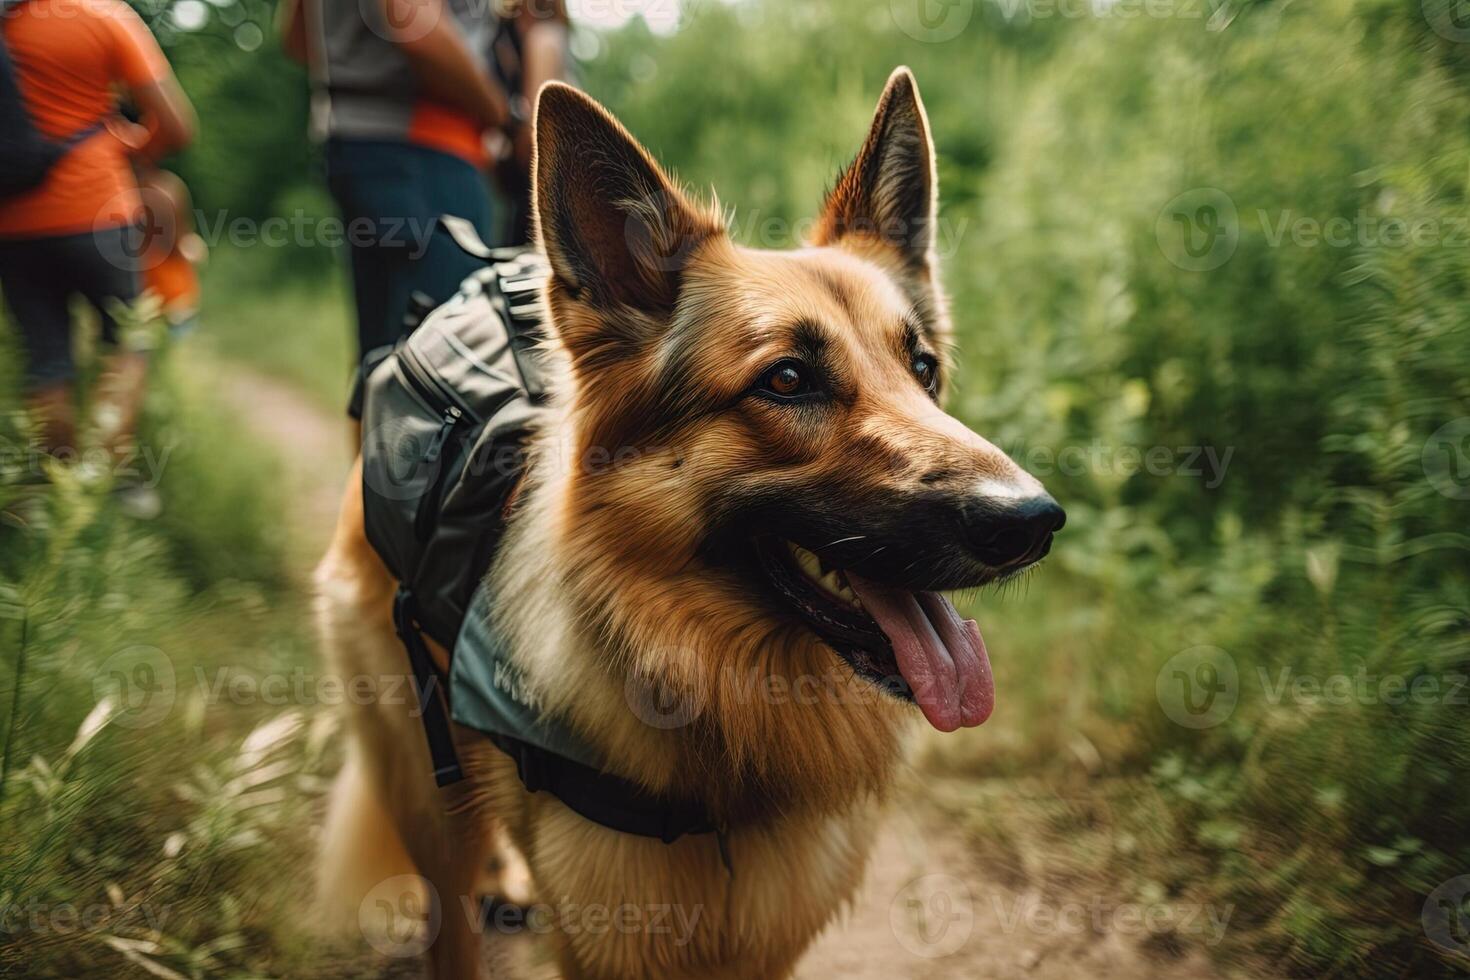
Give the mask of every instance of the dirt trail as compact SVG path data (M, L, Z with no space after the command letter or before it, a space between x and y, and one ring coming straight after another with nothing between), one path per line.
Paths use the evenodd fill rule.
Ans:
M220 398L235 409L248 431L262 442L277 449L288 485L293 558L299 558L306 569L326 550L340 505L346 474L351 464L349 427L346 413L331 414L292 385L247 367L232 364L228 370L218 369Z
M1008 980L1013 977L1052 980L1206 980L1220 976L1201 955L1169 956L1145 952L1138 927L1113 913L1125 900L1095 893L1060 895L1021 891L988 875L966 842L933 806L915 798L889 816L865 882L849 918L831 927L803 960L797 975L800 980L830 980L835 977L873 980Z
M1181 956L1149 952L1142 942L1149 934L1123 896L1099 894L1055 895L1017 889L1012 878L1002 882L984 869L962 836L933 805L920 796L906 799L904 809L889 816L862 888L848 914L825 933L804 958L796 974L799 980L996 980L1208 980L1222 976L1197 952ZM288 384L234 364L221 374L221 398L236 408L256 437L278 448L291 491L293 535L305 569L324 548L334 524L344 478L349 465L347 419L329 412ZM557 974L529 936L488 934L486 942L486 975L497 980L555 980ZM384 960L381 975L385 979L420 975L415 964Z

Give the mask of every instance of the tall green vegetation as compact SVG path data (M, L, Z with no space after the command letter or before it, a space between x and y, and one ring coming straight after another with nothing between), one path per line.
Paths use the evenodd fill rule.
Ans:
M303 601L293 595L282 551L280 473L269 454L249 440L202 383L196 366L163 359L154 369L148 418L136 454L117 462L94 450L66 467L37 454L16 403L17 383L0 390L0 904L0 975L62 978L132 974L171 977L292 975L311 959L302 911L310 893L307 878L280 875L280 868L307 861L309 824L334 716L309 712L299 695L283 706L278 683L315 693ZM132 517L118 492L122 484L157 486L165 509L155 520Z
M1452 954L1426 940L1421 910L1436 885L1470 870L1470 724L1470 534L1466 533L1470 380L1466 285L1470 267L1470 96L1461 48L1433 32L1418 3L1174 5L1171 16L1031 17L982 4L966 30L944 43L909 42L882 10L760 3L704 11L670 39L628 35L588 68L589 81L665 159L736 204L736 232L762 245L771 215L790 226L813 211L824 183L860 138L872 98L894 62L910 61L925 93L940 154L945 280L955 299L960 414L1043 477L1071 515L1050 563L1021 598L978 600L995 646L1004 717L942 753L944 764L978 774L1043 774L1069 791L1116 795L1109 873L1125 891L1237 907L1228 947L1310 975L1450 971Z
M1464 290L1470 251L1466 185L1470 91L1420 52L1425 26L1342 2L1303 8L1257 5L1216 34L1173 21L1101 22L1078 29L1022 106L1006 154L989 177L956 308L975 316L969 342L986 344L964 409L1014 446L1204 447L1233 453L1224 479L1126 471L1116 459L1056 479L1077 521L1058 559L1097 586L1097 601L1134 619L1086 667L1097 719L1133 721L1117 750L1131 768L1148 766L1170 801L1178 831L1160 842L1166 860L1181 848L1205 852L1207 880L1176 884L1252 911L1259 944L1312 972L1426 964L1420 910L1429 891L1470 867L1462 828L1469 821L1470 729L1465 725L1470 577L1461 433L1452 424L1470 414ZM1203 643L1220 649L1199 655L1220 671L1236 707L1196 730L1160 713L1158 671L1167 658ZM988 393L1006 392L999 412Z

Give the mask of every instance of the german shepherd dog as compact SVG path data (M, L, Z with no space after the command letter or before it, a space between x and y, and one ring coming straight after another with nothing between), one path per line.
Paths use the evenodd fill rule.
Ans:
M769 980L785 976L859 885L908 722L919 713L941 732L984 723L995 699L982 635L941 593L997 582L1043 557L1065 515L1031 475L940 407L949 384L947 311L935 268L936 173L928 120L909 70L890 76L865 143L828 195L806 247L772 252L736 245L719 210L696 204L605 109L572 88L551 84L540 93L536 112L534 181L539 240L553 271L545 295L553 336L555 408L530 447L528 470L489 578L493 624L538 702L602 754L608 770L657 794L700 801L724 832L687 835L672 843L615 832L581 817L548 793L526 793L511 759L468 728L453 732L466 779L436 790L415 705L353 705L347 763L336 784L324 836L324 892L354 910L367 887L398 871L418 875L439 912L428 957L435 978L472 978L479 968L477 897L494 838L507 837L524 856L538 901L601 915L601 929L560 914L550 932L559 966L568 980ZM346 676L405 676L407 663L390 618L395 583L365 538L359 470L351 479L334 540L318 571L320 622L333 667ZM676 725L648 717L628 694L648 683L692 707ZM660 928L655 919L673 909L691 929Z

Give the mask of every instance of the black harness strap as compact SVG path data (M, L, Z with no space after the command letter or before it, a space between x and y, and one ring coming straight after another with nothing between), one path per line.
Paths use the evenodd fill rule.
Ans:
M464 775L453 744L446 705L447 687L422 637L413 609L412 593L401 585L395 596L393 614L395 629L408 654L415 684L419 708L433 767L436 786L443 787L461 781Z
M657 798L628 780L593 768L504 734L487 733L487 737L515 762L520 779L528 792L546 791L557 797L570 809L593 822L620 832L658 839L668 844L687 834L713 833L718 830L699 803Z

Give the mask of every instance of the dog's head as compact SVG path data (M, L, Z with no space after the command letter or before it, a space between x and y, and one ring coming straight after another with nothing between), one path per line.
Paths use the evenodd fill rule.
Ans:
M547 299L574 378L566 406L576 445L563 528L581 551L571 565L596 627L642 658L650 645L704 652L704 672L747 654L774 671L844 662L858 675L918 704L930 722L943 731L984 722L994 703L989 664L979 632L939 592L980 586L1013 574L1046 555L1064 514L1033 477L941 408L949 380L947 316L935 269L936 176L927 119L912 75L899 68L888 81L866 142L827 197L809 245L794 251L757 251L732 242L720 213L694 204L608 112L568 86L547 87L538 104L535 192L541 242L554 269ZM677 673L681 664L666 661L651 669Z

